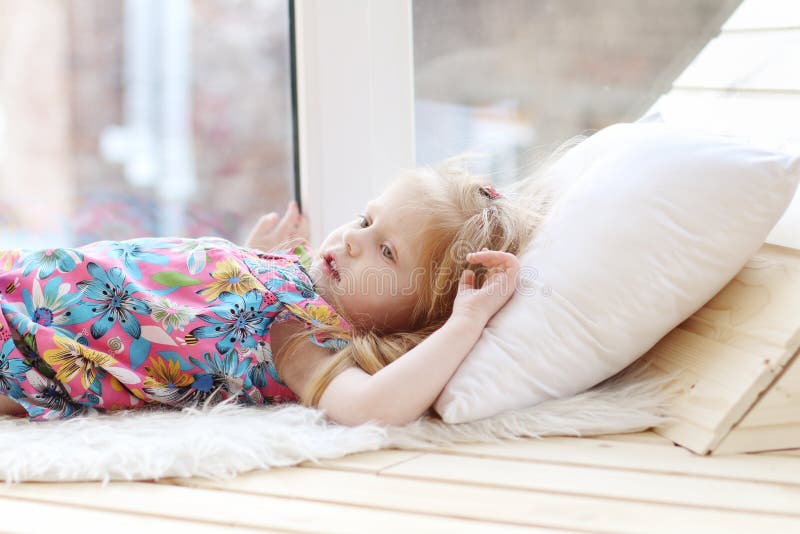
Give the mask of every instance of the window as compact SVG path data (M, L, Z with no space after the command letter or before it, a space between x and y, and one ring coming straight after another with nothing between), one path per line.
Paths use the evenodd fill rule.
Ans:
M741 0L694 0L681 2L678 10L674 2L646 2L635 0L508 0L501 2L478 0L413 0L414 70L417 163L427 164L464 151L483 153L488 157L474 161L478 172L491 173L498 184L513 180L529 164L575 134L596 130L617 122L638 120L714 35Z
M85 1L7 3L0 24L0 180L0 246L42 247L150 235L215 235L239 241L261 212L282 210L292 194L293 177L288 5L287 0L125 0L93 0Z

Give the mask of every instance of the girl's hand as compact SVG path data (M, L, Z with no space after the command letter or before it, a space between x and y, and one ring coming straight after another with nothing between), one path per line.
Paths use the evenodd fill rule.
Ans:
M458 291L454 304L453 316L465 316L474 321L479 321L484 325L510 298L514 292L521 267L518 258L511 253L484 249L479 252L474 252L467 255L467 260L472 263L478 263L487 267L488 272L482 287L475 288L475 273L468 268L464 271L460 280Z
M308 219L305 215L301 214L295 201L290 201L285 213L279 222L278 213L272 212L262 216L250 232L245 242L246 247L259 249L265 251L273 250L282 243L291 241L308 242L310 237Z

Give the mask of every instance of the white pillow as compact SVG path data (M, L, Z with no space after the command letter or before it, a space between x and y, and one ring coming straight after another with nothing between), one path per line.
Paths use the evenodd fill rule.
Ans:
M602 130L566 153L552 168L555 178L565 185L563 195L522 258L523 278L516 294L491 320L481 337L433 406L446 423L465 422L581 392L624 369L717 293L756 252L793 197L800 174L800 158L752 147L728 138L700 134L657 123L615 125Z

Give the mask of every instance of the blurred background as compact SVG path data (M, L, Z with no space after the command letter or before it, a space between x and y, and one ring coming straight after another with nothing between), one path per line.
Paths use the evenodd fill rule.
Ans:
M293 177L288 5L285 0L0 0L0 186L0 246L42 247L153 235L217 235L239 240L261 212L283 209L290 196Z
M293 192L289 22L288 0L0 0L0 248L74 246L100 239L121 239L150 235L215 235L241 241L261 212L282 211ZM466 150L488 154L480 163L497 183L511 181L539 157L572 135L639 118L717 31L741 0L415 0L413 4L417 159L423 165Z
M591 132L617 122L637 121L718 31L742 0L413 0L416 113L416 147L418 163L432 163L461 152L470 151L485 155L471 164L471 170L492 175L495 184L510 182L574 135Z

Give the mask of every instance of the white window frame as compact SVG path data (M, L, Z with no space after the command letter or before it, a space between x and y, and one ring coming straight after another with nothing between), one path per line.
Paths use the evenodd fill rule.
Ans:
M355 216L369 199L377 196L398 172L415 164L414 137L414 106L412 0L352 0L332 2L328 0L295 0L295 24L301 197L304 209L310 218L312 244L319 244L328 232Z

